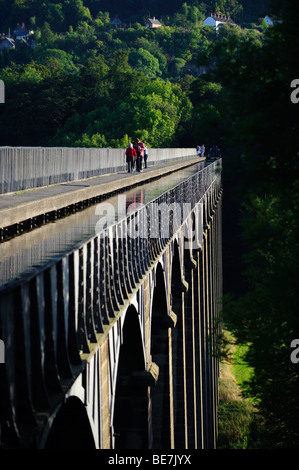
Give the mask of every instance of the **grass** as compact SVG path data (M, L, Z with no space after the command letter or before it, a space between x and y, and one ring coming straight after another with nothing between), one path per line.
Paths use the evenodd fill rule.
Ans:
M259 435L262 431L262 423L261 418L251 399L243 397L241 385L255 372L245 363L244 354L247 348L246 346L238 346L234 338L228 331L224 331L223 336L223 352L220 364L219 391L218 422L218 449L242 449L259 448Z

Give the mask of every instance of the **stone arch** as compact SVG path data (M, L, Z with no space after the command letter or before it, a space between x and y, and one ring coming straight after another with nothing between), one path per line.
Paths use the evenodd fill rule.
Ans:
M172 404L172 381L170 375L170 358L169 341L170 333L169 329L173 324L173 320L168 314L168 307L166 289L163 270L161 264L159 263L156 270L156 281L153 295L151 329L151 353L153 362L159 366L159 378L157 384L151 391L152 417L153 434L152 441L152 448L169 448L173 447Z
M60 408L53 422L45 445L45 449L62 449L96 449L95 444L91 428L86 409L79 397L71 396L67 400Z
M116 449L143 449L148 447L148 389L147 376L145 372L145 365L142 339L138 314L134 306L130 306L127 310L122 332L122 343L120 348L116 386L113 419L113 437L112 447Z

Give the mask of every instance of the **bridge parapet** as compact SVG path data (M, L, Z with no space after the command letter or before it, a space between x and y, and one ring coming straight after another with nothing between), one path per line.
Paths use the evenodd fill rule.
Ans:
M125 149L99 148L69 148L25 147L0 147L0 194L13 192L61 183L80 180L106 174L116 173L126 170L126 166ZM195 156L195 149L187 148L181 148L159 149L150 148L149 153L148 166L157 165L164 162L175 160L177 161L186 157Z
M37 445L43 431L59 402L72 387L79 376L84 375L90 359L104 342L114 327L121 331L122 315L138 292L140 284L156 264L174 238L183 240L186 262L192 262L194 250L201 250L205 231L209 228L221 191L221 160L218 160L177 186L146 205L142 205L128 212L125 218L99 230L90 240L34 273L28 278L10 284L0 290L0 337L5 345L5 364L0 367L0 402L1 446L27 446ZM157 371L154 365L149 362L147 370L155 383ZM169 310L168 327L176 322L176 316Z

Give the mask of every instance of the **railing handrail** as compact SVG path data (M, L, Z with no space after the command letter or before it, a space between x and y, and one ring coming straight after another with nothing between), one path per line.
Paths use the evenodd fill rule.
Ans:
M213 173L216 168L222 165L222 160L220 159L211 163L197 172L196 174L190 176L184 181L179 183L172 188L165 191L155 198L138 208L126 215L121 219L114 223L104 228L82 242L75 244L69 249L58 255L54 256L47 262L42 265L37 267L30 272L17 279L14 279L0 286L0 292L7 291L23 283L31 280L36 276L62 260L91 242L97 237L103 237L109 229L123 223L130 218L135 217L138 212L145 210L151 205L164 197L171 192L175 192L175 190L184 185L190 184L191 181L208 172ZM201 200L210 185L205 188L204 192L197 202ZM184 222L184 221L183 219L181 226ZM210 184L212 184L212 180Z

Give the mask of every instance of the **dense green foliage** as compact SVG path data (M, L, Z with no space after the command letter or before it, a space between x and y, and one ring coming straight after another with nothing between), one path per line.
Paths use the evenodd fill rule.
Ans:
M24 22L27 28L34 31L35 49L18 43L15 50L4 50L0 55L0 78L5 81L7 106L0 109L0 145L35 145L102 146L123 147L137 135L151 146L162 147L183 145L187 139L191 146L198 145L197 136L200 128L209 146L215 138L211 135L211 123L218 129L219 111L214 107L222 88L220 84L203 80L196 80L199 65L210 65L214 59L212 52L217 36L213 28L203 26L202 22L209 10L218 11L222 7L224 13L229 14L246 9L247 2L228 1L199 3L164 2L162 9L153 2L147 2L148 11L137 2L115 2L72 0L62 2L31 0L2 1L2 31L14 30L16 24ZM156 29L145 28L144 24L153 9L170 13L161 19L163 27ZM233 34L229 28L224 28L223 37L237 34L242 42L261 34L257 30L249 29L243 35L240 28ZM116 28L112 23L113 11L123 14L126 23ZM268 2L264 0L256 12L261 12ZM256 17L259 29L263 30L260 18ZM218 136L223 136L219 127ZM189 127L193 121L197 125Z
M299 406L296 400L299 390L298 364L293 364L290 359L292 340L299 337L299 322L297 293L299 257L298 240L299 222L298 106L290 101L292 79L299 78L296 54L299 49L295 8L289 0L272 2L271 6L284 21L269 29L260 18L271 11L268 1L233 0L195 1L142 1L68 0L64 2L44 0L0 0L2 30L15 27L15 23L24 21L34 31L35 49L24 46L0 54L0 77L6 84L6 104L0 108L0 145L40 145L125 147L130 140L138 136L152 147L211 145L217 143L223 151L224 161L223 181L225 190L224 205L224 272L225 292L228 298L224 306L224 319L240 343L246 344L246 360L253 373L245 387L247 394L254 398L264 417L267 431L262 444L267 447L299 447ZM240 26L225 25L217 34L212 28L203 26L202 21L211 10L232 16ZM151 16L158 16L164 26L155 30L144 28L144 21ZM127 26L115 27L109 21L118 13ZM198 75L198 66L205 66L207 73Z
M69 0L62 1L52 0L0 0L1 16L1 26L7 28L13 23L24 22L33 26L41 26L44 22L48 22L54 31L67 30L70 24L75 28L79 22L89 20L97 17L98 12L109 12L110 16L119 15L123 21L128 23L138 21L142 18L146 20L149 16L162 17L175 15L178 19L184 13L184 9L180 10L185 0L165 0L162 2L158 0ZM270 0L253 1L249 0L195 0L187 2L188 6L197 8L206 15L213 11L232 16L238 22L251 22L264 15ZM191 15L194 19L194 11Z
M291 2L284 2L288 7L283 12L284 21L268 32L262 45L254 42L238 53L232 53L230 63L224 63L218 71L233 109L231 116L231 157L226 165L225 176L230 206L225 206L224 225L229 237L225 246L230 253L227 261L236 267L236 259L240 259L242 263L231 280L230 291L234 291L237 275L242 272L243 281L240 287L243 295L236 295L234 300L227 301L225 312L230 327L240 341L249 346L245 359L255 372L246 385L247 394L254 397L259 408L265 416L266 428L263 445L269 447L299 448L299 409L298 402L299 380L298 365L290 362L291 342L299 334L298 283L299 249L298 242L299 224L298 211L299 207L298 190L299 186L298 141L299 107L290 100L292 80L298 76L298 66L295 60L298 41L295 8ZM232 217L237 219L241 241L235 235L237 226ZM231 223L234 230L229 229Z

